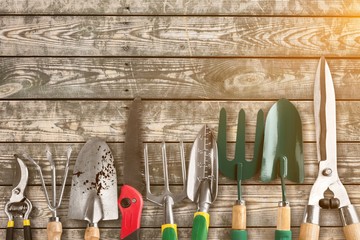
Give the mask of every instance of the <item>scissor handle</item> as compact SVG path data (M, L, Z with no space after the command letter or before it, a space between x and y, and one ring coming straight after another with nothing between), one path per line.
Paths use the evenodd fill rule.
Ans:
M299 240L315 240L319 239L320 227L318 224L308 223L302 223L300 227L300 231Z
M353 224L344 226L343 229L343 230L345 237L346 240L355 240L360 239L360 223L355 223Z
M23 220L24 234L24 240L32 240L31 227L30 221L29 219L25 219Z
M13 240L14 226L14 222L13 220L9 220L7 224L6 235L6 240Z

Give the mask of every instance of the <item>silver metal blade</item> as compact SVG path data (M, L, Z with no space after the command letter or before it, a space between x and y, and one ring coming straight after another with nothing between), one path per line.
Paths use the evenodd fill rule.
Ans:
M200 131L197 136L193 144L191 151L189 164L188 168L187 189L187 195L190 200L197 203L202 200L201 197L201 186L202 182L207 181L209 182L209 190L211 194L211 199L208 199L210 204L216 199L218 190L218 153L216 140L210 128L206 124Z
M317 155L319 163L319 169L318 176L311 190L308 204L310 205L319 206L319 200L323 198L326 190L329 189L333 192L335 198L339 199L340 203L340 208L351 204L345 188L338 177L337 166L336 134L336 110L335 93L332 79L329 67L324 57L322 57L319 63L316 75L314 87L314 112L316 131Z
M314 112L316 132L317 152L318 157L318 161L328 160L333 162L333 163L336 168L336 160L337 156L336 149L336 111L335 94L333 82L330 71L329 67L324 57L323 56L320 60L317 71L315 80L314 93Z
M95 226L97 225L97 224L103 217L101 202L100 198L99 197L96 193L93 193L89 198L87 204L86 203L87 206L85 212L84 219L88 221L91 224Z
M97 138L93 138L86 143L81 150L78 156L74 167L70 197L69 210L68 214L69 218L74 219L86 220L86 213L89 212L89 199L94 198L93 195L97 195L101 201L101 205L97 204L91 204L95 207L99 206L102 209L94 209L94 212L102 211L102 220L109 220L118 219L117 202L117 179L113 156L109 147L103 140Z
M21 158L17 155L14 155L16 162L13 180L13 192L16 191L17 193L11 195L10 202L19 202L23 200L24 198L24 194L28 181L28 170L25 164Z
M126 133L125 140L125 148L124 171L124 183L133 187L143 194L145 185L144 184L143 178L141 170L141 156L142 148L140 138L140 118L139 113L141 110L141 98L136 98L133 102L130 111L128 120Z

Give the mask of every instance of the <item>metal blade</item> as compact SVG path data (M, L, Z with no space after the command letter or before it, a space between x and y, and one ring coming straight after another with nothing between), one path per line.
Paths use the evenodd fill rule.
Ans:
M133 103L131 107L128 120L126 133L125 140L125 149L124 172L124 178L123 176L124 183L133 187L143 194L145 185L144 184L143 178L141 170L141 154L142 150L140 138L140 122L139 113L141 110L141 98L136 98Z
M73 173L68 216L72 219L86 220L86 216L89 211L89 199L94 198L93 195L97 195L101 199L101 204L92 204L92 206L102 208L100 209L93 209L93 212L97 212L102 211L102 220L107 220L118 219L117 202L117 183L116 170L114 166L114 161L113 156L109 147L103 140L97 138L93 138L86 143L81 150L78 156L75 164Z
M336 160L337 156L336 149L336 111L335 94L333 82L330 71L329 67L324 57L322 57L319 63L316 75L314 87L314 112L316 132L317 152L318 157L318 161L329 160L336 166Z
M93 193L88 200L87 206L85 212L84 219L88 221L91 224L96 226L99 221L103 218L102 210L101 201L98 195L94 193Z
M218 153L216 140L210 128L206 124L200 131L197 136L193 144L191 151L189 164L188 168L187 189L187 195L190 200L197 203L202 200L200 194L201 196L201 186L202 182L209 181L209 190L211 194L211 199L207 199L209 204L210 203L214 202L217 196L218 188Z
M18 155L14 155L16 162L15 169L13 177L13 192L16 191L17 193L11 195L10 202L21 202L24 198L24 194L28 181L28 170L25 164L22 159Z

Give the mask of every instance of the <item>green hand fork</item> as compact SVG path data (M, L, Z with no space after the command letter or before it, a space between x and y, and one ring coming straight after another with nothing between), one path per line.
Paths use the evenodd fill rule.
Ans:
M232 223L231 240L246 240L248 236L246 229L246 209L245 202L242 195L242 189L241 187L242 181L253 177L260 168L261 164L263 148L264 124L264 115L262 110L258 110L257 118L255 142L253 160L248 162L245 158L245 113L243 109L241 109L238 115L238 121L236 142L235 151L235 156L233 160L227 160L227 146L226 123L227 119L226 115L226 111L223 107L220 112L218 135L218 150L219 170L224 176L237 181L238 199L233 207L232 216Z
M174 222L173 211L173 205L178 202L182 201L187 196L186 189L186 174L185 159L183 143L180 143L180 154L182 169L182 178L184 187L181 193L175 194L170 191L169 186L168 169L167 165L166 146L164 142L162 144L162 160L163 164L164 184L164 190L163 194L159 195L155 195L151 193L150 188L150 180L148 158L148 148L146 143L144 149L145 170L146 188L146 198L150 201L161 206L164 206L165 216L165 220L162 226L162 240L178 240L177 230L177 226Z

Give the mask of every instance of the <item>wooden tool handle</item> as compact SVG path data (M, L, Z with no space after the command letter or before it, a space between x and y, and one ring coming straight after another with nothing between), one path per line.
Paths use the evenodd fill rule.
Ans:
M47 225L47 232L48 240L61 240L62 232L62 226L61 222L57 221L53 221L55 222L49 222Z
M85 235L84 239L87 240L98 240L100 239L100 235L99 228L95 227L87 227L86 232L85 230Z
M244 205L234 205L232 211L232 229L241 230L245 230L246 228L246 206Z
M346 240L356 240L360 239L360 223L355 223L353 224L347 225L343 227L343 230L345 237Z
M302 223L300 227L300 231L299 240L315 240L319 239L320 226L316 224L308 223Z
M282 207L278 207L277 224L277 230L283 230L287 231L291 229L291 210L289 206L284 206Z

